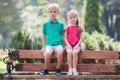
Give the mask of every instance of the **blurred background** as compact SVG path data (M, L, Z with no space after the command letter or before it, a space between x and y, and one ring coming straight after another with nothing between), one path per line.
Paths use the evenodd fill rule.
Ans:
M63 21L66 26L67 22L67 18L66 15L69 10L74 9L78 10L79 12L80 18L80 22L83 28L84 28L83 39L82 45L84 50L120 50L120 0L0 0L0 48L9 47L7 48L18 49L41 49L41 36L42 32L41 31L43 22L50 18L47 12L48 5L51 3L58 3L60 7L60 12L59 19Z
M3 58L7 56L7 54L3 53L2 48L19 49L27 49L32 50L37 49L37 50L41 49L41 39L42 31L41 33L43 23L50 18L49 17L47 10L49 4L52 3L58 3L60 7L60 15L57 17L64 22L64 25L67 25L67 15L66 15L69 10L74 9L78 10L80 17L80 23L81 25L84 29L82 45L83 50L94 50L98 51L101 50L105 50L120 51L120 0L0 0L0 65L3 65L1 66L0 67L0 75L1 77L2 73L6 73L6 66L3 62Z

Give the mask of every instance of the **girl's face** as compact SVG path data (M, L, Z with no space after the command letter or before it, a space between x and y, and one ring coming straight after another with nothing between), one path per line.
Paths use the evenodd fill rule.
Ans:
M72 12L68 15L68 20L69 24L73 25L77 25L78 17L78 15L76 13Z

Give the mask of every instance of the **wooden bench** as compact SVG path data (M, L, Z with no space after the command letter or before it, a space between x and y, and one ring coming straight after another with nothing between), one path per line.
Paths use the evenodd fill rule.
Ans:
M49 71L50 69L51 73L50 75L40 76L39 73L44 67L44 62L42 63L23 63L19 61L16 62L14 59L20 60L27 59L43 59L44 57L42 51L38 50L19 50L17 51L13 51L14 55L8 55L14 60L6 60L7 66L8 75L5 75L4 77L6 80L9 76L9 80L14 79L21 79L25 78L30 79L36 78L35 79L54 78L60 79L75 78L111 78L120 78L120 75L118 75L120 71L120 66L119 62L120 56L120 52L116 51L82 51L78 56L80 61L77 66L77 70L80 72L79 75L75 75L69 76L65 73L68 71L68 65L66 61L66 58L67 54L65 53L63 54L64 60L62 65L61 68L63 74L60 76L58 76L54 75L54 71L56 66L56 63L51 63L50 67L49 65ZM89 60L94 59L96 62L94 63L84 63L80 60L85 60L85 59ZM103 60L107 63L100 63L96 61ZM55 54L53 54L52 57L52 59L56 59ZM110 63L110 62L114 60L114 63ZM23 73L25 74L20 74ZM89 73L91 74L86 74Z

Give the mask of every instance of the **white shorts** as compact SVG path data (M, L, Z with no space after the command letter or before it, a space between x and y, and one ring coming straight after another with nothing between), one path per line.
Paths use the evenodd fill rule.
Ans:
M51 54L55 51L57 57L57 54L63 52L63 46L62 45L52 46L48 45L45 47L45 51L44 55L49 54Z

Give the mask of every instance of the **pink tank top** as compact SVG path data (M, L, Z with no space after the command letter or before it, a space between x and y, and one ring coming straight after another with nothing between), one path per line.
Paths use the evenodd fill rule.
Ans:
M65 30L67 34L67 39L70 45L74 45L78 43L79 40L79 34L83 32L83 29L81 27L78 27L78 26L66 26ZM79 32L81 32L79 33ZM80 29L79 28L80 28ZM79 30L78 30L79 29Z

